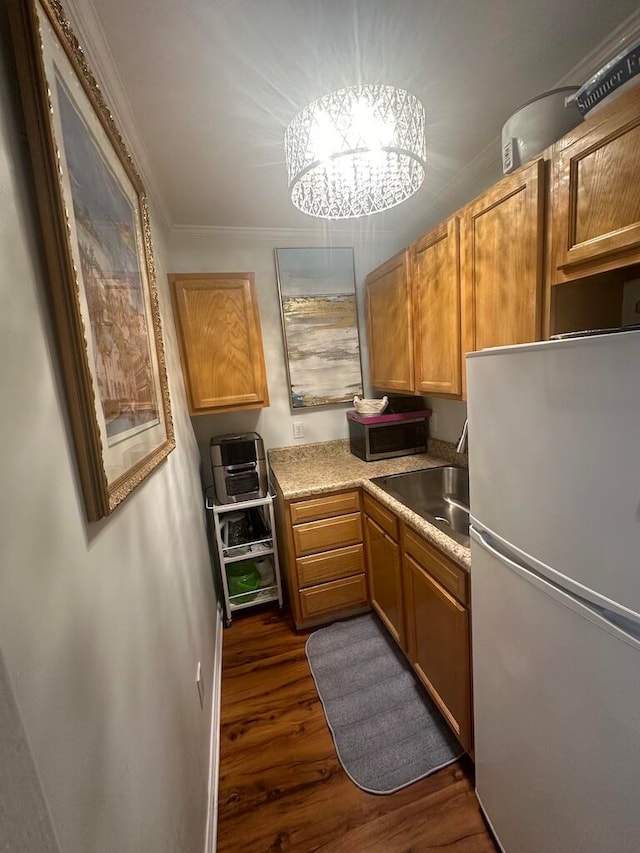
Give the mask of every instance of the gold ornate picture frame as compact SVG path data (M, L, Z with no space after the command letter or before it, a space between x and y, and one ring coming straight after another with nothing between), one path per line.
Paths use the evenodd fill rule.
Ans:
M92 522L112 512L175 448L147 203L143 184L60 3L55 0L9 0L16 59L41 219L56 331L87 518Z

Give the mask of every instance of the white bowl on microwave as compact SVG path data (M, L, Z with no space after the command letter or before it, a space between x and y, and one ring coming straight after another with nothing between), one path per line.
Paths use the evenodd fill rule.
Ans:
M353 401L354 407L359 414L370 415L377 415L382 413L386 408L388 404L388 397L385 396L381 399L361 399L360 397L356 396Z

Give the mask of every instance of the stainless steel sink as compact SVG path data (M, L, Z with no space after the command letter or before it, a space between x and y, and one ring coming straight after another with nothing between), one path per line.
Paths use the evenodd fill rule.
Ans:
M443 466L411 472L374 478L370 481L390 495L465 546L469 547L469 482L467 469L453 466Z

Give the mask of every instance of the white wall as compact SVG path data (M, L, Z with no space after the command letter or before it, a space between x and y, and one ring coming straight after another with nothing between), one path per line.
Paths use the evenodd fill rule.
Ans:
M2 716L15 730L15 742L29 749L62 853L200 852L204 849L216 609L204 525L198 469L199 455L186 409L167 284L162 235L153 229L177 449L108 520L86 524L51 327L41 240L4 6L0 15L0 341L2 418L0 517L0 653L5 662L0 689L17 713ZM0 849L35 852L50 848L37 840L38 797L7 797L3 791L24 784L4 765L0 767ZM198 659L202 662L209 689L205 708L201 711L194 679Z
M203 476L209 481L208 442L212 435L235 431L257 431L263 438L267 448L322 441L347 437L346 405L324 408L291 411L288 390L274 254L275 247L345 245L354 247L354 254L362 362L365 382L368 387L368 373L363 284L366 275L393 252L388 240L377 238L373 232L333 241L329 233L306 234L302 236L291 233L279 235L258 230L247 233L230 229L228 233L204 232L194 234L177 228L172 235L169 246L169 263L171 272L254 272L258 297L270 399L270 407L245 412L216 415L202 415L192 418L194 429L203 454ZM303 423L305 434L303 439L294 440L292 430L293 420Z

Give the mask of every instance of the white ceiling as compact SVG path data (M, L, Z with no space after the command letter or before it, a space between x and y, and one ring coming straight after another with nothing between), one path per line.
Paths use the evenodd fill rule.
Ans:
M428 169L424 186L410 201L386 213L374 215L375 225L401 233L453 196L462 170L465 185L472 185L477 171L499 163L499 147L486 149L496 140L507 117L524 102L556 85L639 6L635 0L324 0L79 0L80 11L92 2L131 109L153 187L173 225L306 229L320 222L297 211L289 201L282 143L285 127L300 107L331 90L359 82L382 82L406 88L421 98L426 108Z

